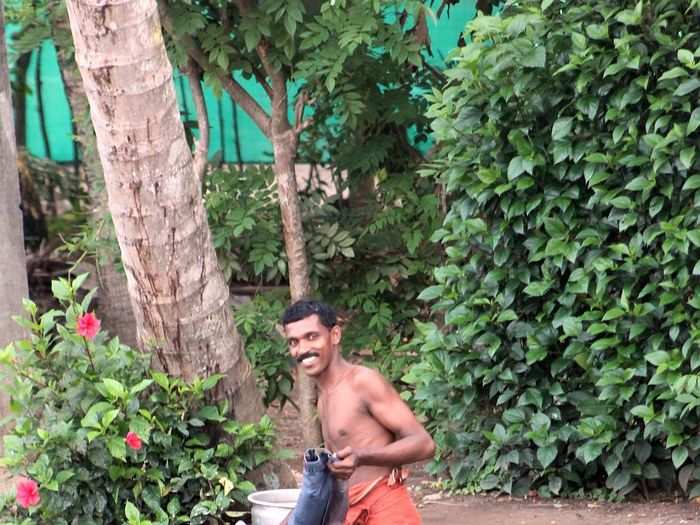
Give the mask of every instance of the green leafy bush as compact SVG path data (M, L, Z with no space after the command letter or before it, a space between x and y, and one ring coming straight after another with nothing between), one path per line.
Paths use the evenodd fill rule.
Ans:
M242 424L227 419L225 402L213 407L205 401L205 393L216 385L220 375L189 383L149 369L149 358L99 332L99 322L88 310L92 293L79 302L75 295L86 275L71 281L62 279L53 283L53 292L64 308L39 315L32 301L25 301L28 318L18 320L32 335L2 350L0 361L11 369L15 379L11 394L14 429L4 437L5 456L0 463L14 474L28 477L40 485L40 503L24 511L5 502L0 509L0 518L6 523L87 523L106 524L132 522L135 515L143 522L200 524L208 521L221 522L236 515L235 508L255 486L245 479L246 473L272 456L272 422L265 416L259 424Z
M435 284L422 292L422 298L433 302L439 323L419 323L421 361L405 378L416 385L415 404L432 418L441 457L454 486L522 494L534 486L544 495L603 490L618 498L635 490L680 489L690 497L700 496L700 350L700 200L698 167L700 62L699 5L698 1L530 1L508 2L501 17L480 17L467 26L473 43L455 52L447 86L433 93L430 113L440 150L424 172L447 186L451 210L433 238L444 246L447 261L434 272Z

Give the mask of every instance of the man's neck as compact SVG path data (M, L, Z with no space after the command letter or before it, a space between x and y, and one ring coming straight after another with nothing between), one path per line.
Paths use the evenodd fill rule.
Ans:
M323 393L327 393L334 389L344 378L352 367L352 365L343 359L339 352L323 373L317 377L316 381L320 391Z

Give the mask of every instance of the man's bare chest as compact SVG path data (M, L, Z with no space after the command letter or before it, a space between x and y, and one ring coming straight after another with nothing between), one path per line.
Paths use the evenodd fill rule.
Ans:
M326 447L336 450L348 446L352 446L361 428L366 426L370 417L361 399L349 392L340 392L325 396L319 399L318 408Z

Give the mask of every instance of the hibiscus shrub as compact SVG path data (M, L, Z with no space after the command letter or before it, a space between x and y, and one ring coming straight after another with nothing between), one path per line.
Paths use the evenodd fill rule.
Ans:
M5 436L1 465L17 476L15 499L0 500L0 523L104 524L125 523L138 514L142 522L199 524L208 520L221 521L238 516L237 506L254 487L244 476L272 456L273 428L266 415L258 424L243 424L226 419L227 404L206 405L205 392L215 386L220 376L186 382L150 369L149 356L136 352L100 330L99 320L88 310L92 293L79 302L75 294L86 276L79 276L73 281L62 279L53 283L52 291L64 308L39 315L32 301L24 301L28 318L17 319L32 335L0 351L0 362L12 370L11 406L14 429Z

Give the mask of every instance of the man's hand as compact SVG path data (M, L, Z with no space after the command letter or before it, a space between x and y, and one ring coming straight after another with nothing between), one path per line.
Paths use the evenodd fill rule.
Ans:
M359 465L359 457L353 450L351 447L346 447L335 453L337 460L328 463L329 469L336 478L346 480L350 478Z

